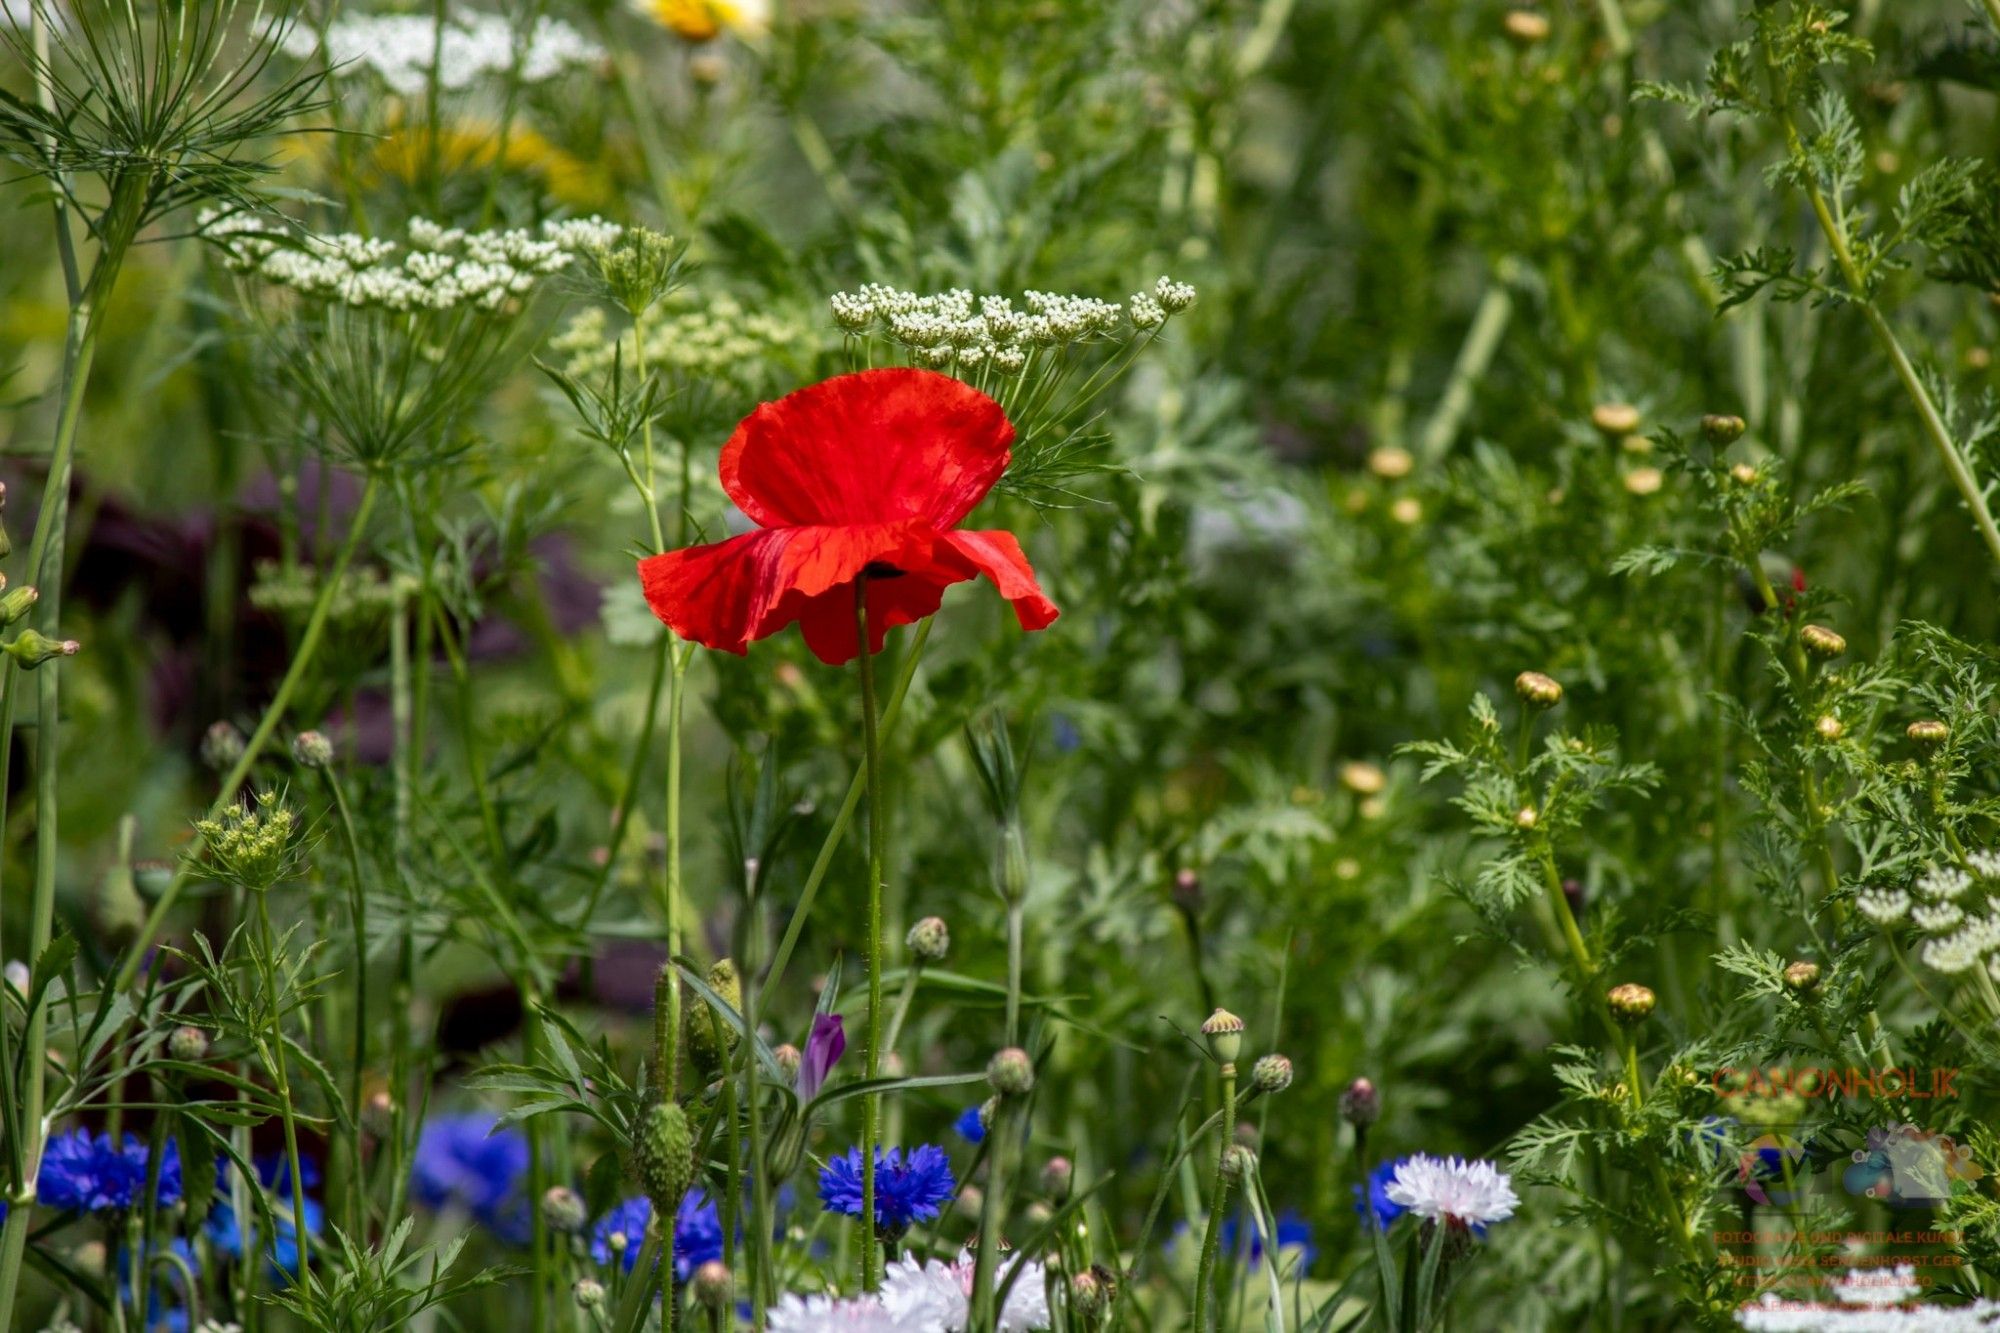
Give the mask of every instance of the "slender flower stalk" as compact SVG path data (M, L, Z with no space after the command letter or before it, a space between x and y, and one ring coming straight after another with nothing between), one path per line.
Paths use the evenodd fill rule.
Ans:
M864 762L868 802L868 933L867 938L868 1014L865 1077L871 1080L879 1076L883 1037L882 953L883 949L882 895L885 817L871 632L867 602L868 576L865 572L855 580L855 615L859 641L858 664L863 718ZM875 1291L879 1281L875 1231L877 1175L876 1163L881 1111L879 1094L871 1092L863 1098L861 1257L861 1289Z

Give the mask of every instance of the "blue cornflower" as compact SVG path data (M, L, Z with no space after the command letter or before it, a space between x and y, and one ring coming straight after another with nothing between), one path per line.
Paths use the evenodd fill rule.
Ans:
M723 1235L718 1208L697 1188L684 1195L676 1211L674 1258L676 1281L685 1282L702 1263L720 1260L723 1252ZM635 1196L611 1208L593 1228L590 1246L591 1257L600 1264L610 1264L615 1257L610 1238L616 1233L625 1236L625 1245L617 1257L624 1272L629 1273L635 1265L652 1213L652 1202L645 1196Z
M267 1248L274 1281L285 1282L297 1273L300 1265L295 1216L291 1203L289 1167L282 1158L257 1160L258 1173L265 1188L276 1186L271 1209L275 1231ZM212 1249L232 1260L244 1254L245 1238L232 1204L219 1200L210 1211L203 1229ZM304 1202L303 1209L308 1236L319 1236L323 1223L323 1208L319 1202L308 1197ZM318 1180L316 1163L301 1161L301 1178L309 1186ZM226 1192L226 1182L218 1187Z
M876 1179L875 1220L879 1228L892 1231L904 1229L914 1221L933 1221L956 1186L945 1151L933 1145L923 1145L905 1155L901 1148L876 1149ZM863 1207L863 1164L859 1147L829 1161L820 1178L820 1197L825 1211L861 1218Z
M1299 1272L1307 1270L1318 1254L1310 1226L1294 1210L1286 1209L1274 1219L1277 1247L1281 1255L1289 1249L1300 1253ZM1260 1265L1264 1252L1264 1240L1261 1230L1253 1225L1244 1225L1245 1219L1237 1214L1224 1218L1219 1241L1223 1248L1239 1255L1246 1253L1238 1249L1239 1235L1247 1239L1247 1263L1252 1270Z
M972 1144L980 1144L985 1139L986 1129L982 1116L982 1107L978 1103L969 1106L958 1116L953 1125L955 1132Z
M93 1211L128 1208L142 1201L150 1162L149 1146L128 1133L120 1144L114 1144L109 1135L77 1130L49 1138L36 1184L39 1201L54 1209ZM171 1138L164 1143L155 1202L161 1206L171 1205L181 1198L182 1182L177 1146Z
M1386 1231L1408 1209L1388 1197L1386 1192L1404 1158L1385 1160L1370 1172L1367 1181L1365 1197L1362 1184L1353 1186L1356 1213L1366 1222L1371 1216L1378 1227Z
M497 1128L497 1116L475 1112L434 1117L426 1121L417 1140L411 1174L411 1193L416 1202L431 1209L461 1208L511 1243L524 1242L532 1230L528 1206L521 1185L528 1166L529 1150L526 1136L516 1127Z

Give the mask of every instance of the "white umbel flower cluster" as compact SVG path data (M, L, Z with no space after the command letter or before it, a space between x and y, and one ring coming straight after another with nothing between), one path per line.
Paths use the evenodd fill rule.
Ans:
M1982 1299L1963 1306L1911 1305L1922 1293L1913 1265L1903 1265L1891 1270L1850 1270L1844 1279L1834 1282L1834 1301L1804 1301L1768 1294L1760 1301L1737 1310L1737 1322L1742 1328L1759 1333L1966 1333L1971 1330L2000 1330L2000 1302Z
M975 1273L975 1261L968 1255L951 1264L905 1258L889 1266L883 1278L882 1301L888 1310L922 1328L943 1333L964 1333L970 1323L970 1297ZM1051 1320L1046 1291L1046 1270L1041 1262L1016 1260L1001 1267L995 1278L996 1288L1011 1279L1013 1283L998 1322L999 1333L1029 1333L1049 1327Z
M620 229L599 219L544 223L539 234L525 230L469 232L418 219L409 226L409 245L351 234L295 236L270 219L242 212L224 214L209 209L196 220L199 233L219 245L229 267L315 298L349 306L401 311L444 311L467 307L494 310L530 292L541 278L565 269L576 255L616 239Z
M920 1324L894 1314L879 1300L872 1297L844 1299L823 1295L802 1296L794 1294L783 1297L769 1313L766 1333L936 1333L936 1326Z
M1389 1199L1428 1221L1458 1224L1477 1229L1512 1217L1520 1202L1509 1177L1489 1161L1447 1157L1441 1158L1418 1153L1400 1163L1384 1191Z
M1857 908L1872 921L1879 925L1888 926L1902 920L1908 915L1911 905L1909 895L1900 889L1877 887L1870 887L1859 891L1856 900Z
M346 15L327 27L323 52L329 65L371 69L391 90L408 98L425 92L434 68L440 88L454 91L463 90L482 79L517 69L517 79L528 84L544 82L575 66L601 62L606 52L567 23L544 16L522 34L502 15L463 10L446 20L442 28L428 15ZM280 40L284 51L304 60L321 49L320 32L301 22L288 28Z
M1136 293L1129 306L1088 297L1039 291L1025 291L1019 311L1011 298L954 289L926 296L881 284L869 284L856 291L836 294L829 299L835 324L852 336L880 336L909 350L917 363L941 369L946 366L973 367L988 364L1005 374L1020 374L1037 348L1058 348L1083 343L1123 343L1153 331L1195 300L1194 287L1162 277L1151 294Z
M1863 915L1882 928L1892 928L1908 920L1927 936L1918 953L1924 964L1939 972L1954 976L1982 966L1995 978L2000 980L2000 905L1992 894L2000 878L2000 855L1983 848L1965 855L1964 866L1944 862L1927 868L1908 889L1879 886L1864 888L1856 896L1856 906Z

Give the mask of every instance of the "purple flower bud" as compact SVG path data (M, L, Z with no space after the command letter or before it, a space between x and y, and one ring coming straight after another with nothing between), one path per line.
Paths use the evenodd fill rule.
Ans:
M839 1060L846 1048L843 1017L831 1014L815 1015L798 1074L796 1091L801 1101L810 1101L820 1090L832 1068Z

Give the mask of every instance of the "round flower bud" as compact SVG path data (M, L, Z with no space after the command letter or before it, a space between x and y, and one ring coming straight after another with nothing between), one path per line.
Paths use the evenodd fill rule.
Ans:
M218 772L226 772L239 761L245 750L245 738L235 725L225 719L210 725L204 734L200 747L201 760L206 767Z
M70 1253L70 1262L79 1272L89 1277L100 1278L105 1274L108 1257L108 1248L104 1241L92 1239L81 1242Z
M601 1307L606 1297L606 1290L602 1283L593 1278L586 1277L577 1281L573 1287L573 1299L578 1307L587 1310Z
M1367 461L1368 469L1378 477L1391 480L1403 478L1411 472L1414 466L1414 457L1406 450L1395 447L1383 447L1370 452Z
M1949 738L1950 730L1947 724L1938 720L1929 719L1911 722L1905 732L1911 740L1926 746L1934 746L1942 743Z
M1548 39L1551 31L1550 21L1545 15L1529 9L1516 9L1509 12L1503 20L1503 31L1508 40L1524 48L1540 44Z
M1201 1030L1207 1041L1212 1056L1221 1064L1233 1064L1240 1053L1242 1034L1245 1029L1243 1020L1224 1009L1218 1007L1202 1025Z
M1829 628L1814 624L1808 624L1800 629L1800 640L1808 650L1819 656L1831 658L1843 654L1847 646L1844 637Z
M1621 1023L1631 1025L1644 1021L1652 1012L1656 1004L1654 992L1645 986L1632 983L1626 983L1613 987L1606 995L1613 1017Z
M297 735L292 742L292 754L295 761L302 767L310 769L324 769L331 765L334 753L332 743L324 733L316 730L308 730Z
M1821 970L1818 964L1804 960L1791 963L1783 973L1784 983L1794 994L1803 996L1817 989L1821 980Z
M1048 1224L1053 1218L1054 1212L1047 1202L1040 1200L1033 1200L1024 1211L1024 1221L1030 1227L1038 1230Z
M0 971L0 978L18 994L25 996L31 984L32 974L26 963L17 959L7 961Z
M23 618L39 599L38 589L25 585L9 590L0 596L0 625L11 624Z
M1233 1141L1254 1150L1260 1146L1260 1136L1257 1126L1248 1120L1238 1122L1232 1134Z
M1221 1172L1225 1180L1233 1184L1239 1183L1256 1168L1258 1158L1254 1150L1242 1144L1233 1144L1223 1152L1220 1162Z
M689 1287L690 1294L697 1305L712 1311L726 1310L733 1294L733 1275L724 1264L715 1259L700 1264L692 1276Z
M1641 419L1638 409L1629 403L1600 403L1592 409L1591 420L1594 427L1602 434L1615 438L1630 434L1637 430Z
M1397 523L1404 526L1413 526L1422 520L1423 510L1421 502L1414 497L1404 496L1394 501L1390 507L1390 517Z
M683 1027L690 1062L704 1079L713 1079L721 1073L724 1061L736 1048L741 1035L733 1024L703 1003L692 1003L684 1010ZM707 986L739 1014L742 1008L740 979L733 961L725 957L712 965L707 975Z
M802 1062L802 1053L798 1047L790 1043L783 1043L773 1051L774 1060L788 1082L795 1082Z
M1623 478L1624 489L1634 496L1646 496L1659 492L1664 482L1664 474L1660 469L1652 467L1641 467L1626 473Z
M946 957L949 947L949 932L946 922L938 916L929 916L922 919L910 928L906 938L907 947L913 956L924 962L940 962Z
M1172 897L1177 906L1189 914L1198 913L1202 908L1204 901L1201 879L1196 871L1191 868L1184 867L1175 874L1172 890Z
M1363 1128L1374 1123L1380 1116L1381 1105L1379 1092L1371 1080L1365 1077L1356 1077L1342 1093L1339 1100L1340 1113L1343 1119L1358 1128Z
M1539 814L1534 806L1524 806L1516 812L1514 821L1517 828L1526 831L1535 828L1539 820Z
M642 1117L632 1147L632 1157L636 1175L653 1205L656 1216L673 1218L693 1176L692 1137L684 1111L675 1101L661 1101L650 1106Z
M210 1038L202 1029L188 1025L177 1026L169 1035L166 1044L169 1055L175 1060L189 1063L201 1061L207 1056L210 1048Z
M1035 1073L1032 1061L1025 1051L1017 1047L1007 1047L996 1053L987 1065L987 1078L996 1094L1003 1096L1015 1096L1024 1095L1033 1089Z
M1738 463L1730 467L1729 474L1732 479L1739 484L1748 486L1755 483L1759 480L1760 474L1757 468L1747 463Z
M587 1220L587 1208L582 1198L572 1188L558 1185L545 1190L540 1203L542 1216L549 1227L556 1232L569 1234L580 1231Z
M1725 446L1741 438L1747 428L1745 421L1739 416L1724 414L1710 414L1702 416L1700 424L1705 438L1714 445Z
M1523 671L1515 679L1515 690L1518 697L1524 702L1539 708L1551 708L1560 703L1563 696L1563 688L1559 682L1544 673L1533 671Z
M1073 1165L1067 1157L1058 1155L1050 1158L1041 1171L1041 1189L1049 1199L1058 1204L1066 1202L1070 1194L1073 1178Z
M1372 796L1381 793L1387 786L1387 775L1377 764L1358 760L1343 764L1339 772L1340 782L1351 791L1359 795Z
M1815 731L1821 739L1828 741L1838 740L1844 733L1844 725L1838 717L1832 714L1826 714L1818 718L1815 724Z
M1269 1094L1280 1093L1290 1086L1294 1077L1293 1063L1283 1054L1272 1053L1261 1057L1252 1065L1251 1084L1259 1091Z
M1102 1265L1093 1264L1090 1268L1072 1275L1068 1284L1070 1306L1075 1313L1088 1320L1097 1320L1108 1312L1117 1289L1116 1276Z

